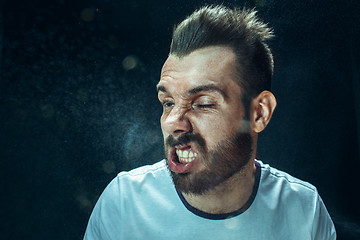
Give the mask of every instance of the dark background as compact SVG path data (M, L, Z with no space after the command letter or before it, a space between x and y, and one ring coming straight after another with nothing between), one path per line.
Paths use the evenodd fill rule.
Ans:
M26 1L13 0L0 2L0 46L1 50L0 103L0 154L1 184L0 231L1 239L81 239L93 206L104 188L118 172L159 161L162 157L162 139L159 122L162 107L157 102L155 87L162 64L167 57L172 26L204 3L220 3L224 1L106 0L60 0ZM257 7L260 16L274 29L276 36L270 43L275 59L275 72L272 89L279 102L273 119L259 140L258 156L262 161L316 185L335 223L340 239L360 239L359 182L360 152L360 72L359 1L312 0L259 0L239 1L233 0L224 3L229 6Z

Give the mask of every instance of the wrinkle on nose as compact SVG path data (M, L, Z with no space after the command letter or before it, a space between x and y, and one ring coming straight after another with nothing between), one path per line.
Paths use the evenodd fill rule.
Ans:
M190 132L192 127L190 122L188 118L187 117L187 109L183 107L179 106L178 107L174 107L166 118L164 122L164 126L169 133L175 136L179 135L183 133Z

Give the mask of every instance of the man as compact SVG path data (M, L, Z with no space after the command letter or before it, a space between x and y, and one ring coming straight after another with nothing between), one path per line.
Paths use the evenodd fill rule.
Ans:
M273 69L272 55L265 41L272 37L272 31L256 17L254 11L240 10L232 10L222 6L201 8L178 25L174 32L169 56L162 69L160 81L157 86L158 97L164 109L161 119L166 159L151 166L146 166L127 172L122 172L110 183L101 196L94 209L87 228L85 239L265 239L336 239L335 228L323 203L314 186L275 169L255 159L258 133L262 131L269 122L276 106L276 99L270 91L270 85Z

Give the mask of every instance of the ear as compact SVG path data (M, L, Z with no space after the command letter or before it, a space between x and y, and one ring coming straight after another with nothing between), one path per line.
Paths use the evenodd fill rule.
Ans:
M258 96L253 99L251 103L250 112L251 116L250 117L252 130L257 133L263 131L269 122L271 118L277 104L276 98L275 97L271 92L267 91L262 91Z

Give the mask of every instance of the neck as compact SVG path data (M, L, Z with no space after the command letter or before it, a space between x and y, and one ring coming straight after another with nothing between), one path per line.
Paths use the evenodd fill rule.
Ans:
M205 212L212 214L224 214L233 212L239 209L244 206L250 197L255 183L255 177L256 167L253 159L239 172L235 174L230 178L216 187L212 190L204 194L200 195L188 194L182 193L187 202L193 207Z

